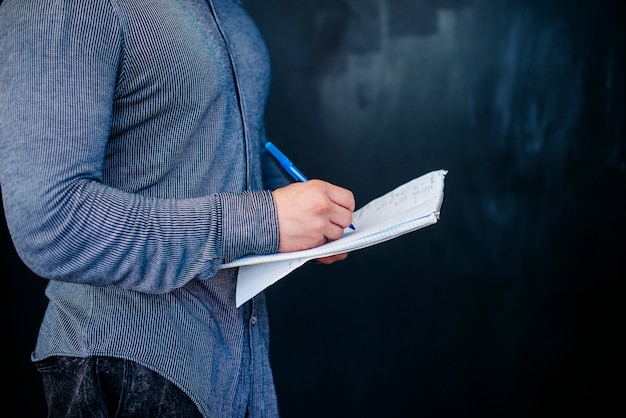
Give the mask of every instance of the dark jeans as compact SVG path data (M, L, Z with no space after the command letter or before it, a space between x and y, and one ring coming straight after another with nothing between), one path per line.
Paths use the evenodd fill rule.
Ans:
M155 372L128 360L106 357L77 358L73 357L55 357L34 363L42 376L49 417L121 418L140 417L178 417L183 418L202 417L194 402L181 390L175 385Z

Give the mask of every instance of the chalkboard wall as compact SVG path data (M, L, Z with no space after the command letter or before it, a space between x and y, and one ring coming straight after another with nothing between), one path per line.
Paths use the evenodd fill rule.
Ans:
M329 266L307 264L268 289L272 330L271 354L282 417L575 417L604 416L611 407L624 409L624 304L626 209L625 69L626 37L623 2L580 0L244 0L263 33L273 62L273 85L266 115L268 135L310 177L322 178L353 190L358 206L404 182L434 169L447 169L445 198L439 223L414 233L351 254L346 261ZM28 361L44 306L43 279L32 276L17 259L3 224L6 281L10 281L10 323L17 367L14 389L33 400L20 406L42 416L40 381Z

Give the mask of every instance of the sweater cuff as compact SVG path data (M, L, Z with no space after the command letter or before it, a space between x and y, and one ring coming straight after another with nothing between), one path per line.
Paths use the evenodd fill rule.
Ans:
M227 263L247 255L261 255L277 253L279 244L279 230L274 199L270 191L266 190L248 191L241 194L222 194L222 263Z

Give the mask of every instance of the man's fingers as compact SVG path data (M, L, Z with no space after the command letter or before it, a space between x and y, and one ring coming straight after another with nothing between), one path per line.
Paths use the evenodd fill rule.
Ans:
M327 183L325 183L326 188L325 193L331 203L329 221L341 228L341 234L343 234L343 230L352 223L352 216L355 206L354 194L351 191L341 187Z
M324 233L325 238L329 240L336 240L342 237L344 232L345 227L332 223L331 222Z
M320 180L310 180L306 182L295 183L276 190L272 192L275 200L280 234L278 252L287 252L310 248L320 245L329 240L335 240L342 237L345 229L351 224L354 207L354 198L352 193L348 190Z
M351 212L353 212L355 208L355 201L353 193L351 191L341 187L340 186L330 185L327 194L330 200L334 203L342 207L347 209Z
M348 253L342 253L337 255L329 256L317 259L315 261L321 264L331 264L337 261L341 261L346 259L348 257Z
M330 218L331 223L340 227L342 231L352 223L352 219L353 211L349 210L344 207L337 206L334 211Z

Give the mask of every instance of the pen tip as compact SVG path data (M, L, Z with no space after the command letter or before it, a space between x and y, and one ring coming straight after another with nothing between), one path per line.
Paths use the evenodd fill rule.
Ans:
M349 227L350 229L355 230L355 228L353 224L350 224Z

